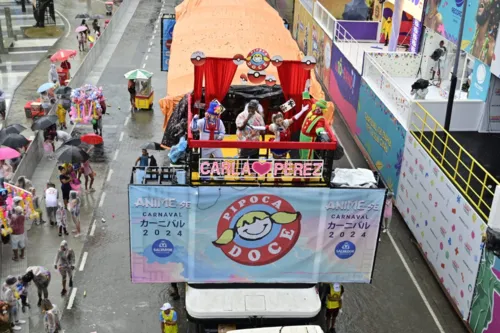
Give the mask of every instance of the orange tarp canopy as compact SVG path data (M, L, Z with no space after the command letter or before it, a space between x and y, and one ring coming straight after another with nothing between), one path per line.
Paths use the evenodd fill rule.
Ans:
M279 55L285 60L300 60L304 57L290 33L284 26L282 18L265 0L186 0L176 7L176 23L173 34L167 84L167 96L160 101L160 105L165 117L165 128L173 108L186 93L192 92L194 84L194 67L190 59L192 52L201 51L208 57L232 58L235 54L241 54L245 56L254 48L263 48L272 56ZM310 92L316 99L324 99L324 94L313 73ZM245 63L238 67L232 85L241 85L240 74L247 74L249 69ZM279 85L279 77L275 66L271 65L265 70L266 75L274 75ZM333 105L330 104L327 118L333 121Z

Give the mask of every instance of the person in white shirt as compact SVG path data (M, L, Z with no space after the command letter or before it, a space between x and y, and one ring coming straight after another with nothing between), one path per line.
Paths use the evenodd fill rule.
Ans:
M59 199L58 191L54 184L50 182L47 183L47 188L45 191L45 204L47 212L48 219L50 223L50 225L56 225L56 213L58 205L58 197Z

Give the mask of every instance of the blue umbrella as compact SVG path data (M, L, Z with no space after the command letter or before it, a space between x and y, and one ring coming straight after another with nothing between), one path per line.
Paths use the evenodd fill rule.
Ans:
M37 92L39 93L42 93L54 87L55 85L54 83L48 82L43 84L38 88Z

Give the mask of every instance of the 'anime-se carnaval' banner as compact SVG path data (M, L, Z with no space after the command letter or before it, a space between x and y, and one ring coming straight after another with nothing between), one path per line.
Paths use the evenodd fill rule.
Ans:
M385 194L385 189L276 188L214 187L152 186L130 185L129 196L132 282L139 283L189 282L195 283L236 282L254 282L258 283L281 282L307 283L318 282L354 282L369 283L371 279Z

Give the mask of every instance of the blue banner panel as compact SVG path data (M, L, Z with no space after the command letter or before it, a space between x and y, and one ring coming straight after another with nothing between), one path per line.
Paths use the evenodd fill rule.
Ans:
M132 281L138 283L188 282L195 283L237 282L278 283L352 282L369 283L371 279L385 193L385 189L363 189L277 188L199 187L130 185L129 191Z
M169 71L170 50L173 38L173 34L174 28L176 22L174 14L165 14L162 19L162 25L161 48L162 57L161 55L162 62L161 67L161 71Z

